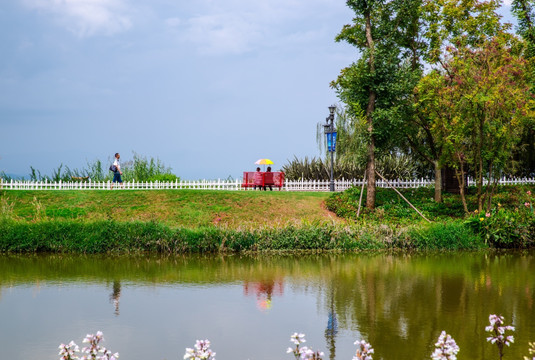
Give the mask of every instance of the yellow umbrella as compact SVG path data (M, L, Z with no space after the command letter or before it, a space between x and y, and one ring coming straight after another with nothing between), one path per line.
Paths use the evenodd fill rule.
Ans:
M260 159L256 161L255 164L260 165L266 165L275 164L269 159Z
M255 162L256 165L264 165L264 172L265 170L265 165L271 165L275 163L269 159L260 159Z

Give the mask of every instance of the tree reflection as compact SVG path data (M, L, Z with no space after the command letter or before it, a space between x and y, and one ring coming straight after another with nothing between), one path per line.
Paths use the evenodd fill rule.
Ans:
M335 286L334 291L326 292L325 304L334 304L334 310L328 306L325 312L337 314L341 328L357 331L374 346L377 358L396 359L427 357L431 354L433 345L441 331L445 330L454 337L461 348L463 358L489 358L494 356L494 348L485 344L485 328L490 313L503 314L508 319L512 319L517 330L514 338L525 345L535 335L532 320L534 278L530 274L534 270L533 257L525 257L520 261L513 256L488 254L474 258L471 254L451 254L453 255L402 256L382 255L376 258L359 257L356 263L350 264L336 261L330 264L331 272L323 274L327 286ZM327 343L334 345L334 338L328 338L326 333ZM518 289L524 289L523 295L519 296Z
M257 300L257 305L262 311L269 310L277 296L285 295L288 304L292 304L293 295L306 295L311 301L318 301L317 314L298 314L313 319L319 318L316 330L325 337L331 360L342 353L347 337L365 340L373 345L376 359L428 358L442 329L453 336L461 349L460 357L478 359L497 357L496 349L485 341L489 313L502 315L516 327L515 342L508 351L508 357L520 358L526 353L529 341L535 340L534 304L535 290L535 251L522 252L466 252L399 254L382 253L372 254L321 254L242 256L176 256L152 258L148 256L111 258L107 256L32 256L0 255L0 290L27 284L59 284L64 287L76 283L101 283L112 291L109 297L118 316L123 281L153 288L167 284L200 284L208 288L225 284L243 284L243 292ZM309 331L305 329L285 329L283 324L272 331ZM299 307L294 306L292 311L302 311Z
M119 302L121 294L121 284L119 280L115 280L113 283L113 290L111 294L109 296L110 302L114 304L115 309L114 313L117 317L119 314Z

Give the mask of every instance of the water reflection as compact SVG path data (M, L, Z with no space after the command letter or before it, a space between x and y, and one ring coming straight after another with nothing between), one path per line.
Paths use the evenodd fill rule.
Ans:
M118 317L119 313L119 302L121 294L121 284L119 280L115 280L113 283L113 290L109 297L111 303L113 303L115 310L114 312Z
M255 295L257 300L257 306L261 311L269 310L272 306L272 296L282 296L284 292L283 287L283 279L265 279L260 281L244 281L244 293L246 296Z
M428 358L441 330L452 334L461 348L460 358L479 359L496 357L495 348L485 343L485 327L490 313L501 314L516 326L515 343L508 351L507 358L520 358L527 353L527 342L535 340L534 309L535 284L533 252L510 253L437 253L412 255L380 254L369 255L245 256L116 257L84 256L0 256L0 348L8 359L32 359L37 357L24 351L31 333L36 340L34 345L49 351L38 359L55 359L56 345L83 335L89 331L103 330L108 339L115 339L111 350L120 352L123 359L154 358L179 359L183 348L191 346L196 338L209 338L220 360L236 357L254 359L284 358L290 334L296 331L307 333L308 346L324 351L329 359L351 359L354 353L354 340L365 339L376 349L374 359ZM58 326L58 320L67 313L69 321ZM138 339L148 339L150 346L143 345Z
M330 286L330 295L329 300L330 304L329 305L327 326L325 330L325 338L329 353L329 359L334 360L336 356L336 336L338 333L338 322L334 305L334 286Z

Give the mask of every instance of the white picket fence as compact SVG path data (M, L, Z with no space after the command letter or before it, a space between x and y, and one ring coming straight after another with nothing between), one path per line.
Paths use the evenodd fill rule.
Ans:
M182 181L168 182L136 182L134 181L124 182L122 186L118 184L114 184L114 190L132 190L183 189L249 191L253 191L253 188L243 188L241 179L231 180L217 180ZM75 181L71 182L25 181L18 180L4 181L0 179L0 190L109 190L111 187L111 182L94 182L90 180L81 182ZM293 180L286 180L282 189L284 191L329 191L329 181L304 180L291 181ZM397 188L415 188L429 186L434 186L434 180L430 179L418 179L414 180L393 180L389 181L391 185ZM361 186L363 179L355 179L351 180L339 180L335 181L335 191L342 191L354 186ZM499 180L499 185L535 184L535 178L504 178ZM378 179L376 183L378 187L388 187L387 182ZM468 186L476 185L475 179L468 179Z

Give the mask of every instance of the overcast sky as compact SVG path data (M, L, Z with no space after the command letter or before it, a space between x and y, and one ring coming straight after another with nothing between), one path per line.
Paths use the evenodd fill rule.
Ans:
M294 157L319 156L315 138L316 124L326 119L329 105L337 102L335 94L329 86L343 68L355 61L358 54L354 48L344 43L335 43L334 38L343 25L351 23L352 13L342 0L0 0L0 171L29 177L30 165L48 174L62 163L72 168L80 168L97 159L107 162L115 152L120 152L124 160L131 159L133 151L145 156L158 158L184 179L240 177L242 172L254 170L257 158L269 158L274 161L276 170Z

